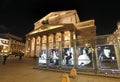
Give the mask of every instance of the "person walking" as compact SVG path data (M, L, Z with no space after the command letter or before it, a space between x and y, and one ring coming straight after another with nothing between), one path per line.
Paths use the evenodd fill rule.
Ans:
M2 64L5 64L8 56L9 55L5 54L4 53L3 58Z

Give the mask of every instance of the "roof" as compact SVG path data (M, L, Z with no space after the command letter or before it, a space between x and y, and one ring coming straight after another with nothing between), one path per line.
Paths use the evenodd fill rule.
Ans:
M12 39L20 41L23 39L19 37L9 33L4 33L6 34L0 34L0 37L3 38L8 39Z
M39 27L44 24L42 24L45 20L45 24L47 22L49 22L49 24L62 24L69 23L71 22L69 21L65 21L61 22L59 21L67 17L71 18L68 16L74 15L72 16L76 16L75 17L76 22L75 20L76 23L80 22L80 19L79 18L76 10L65 10L67 11L63 11L51 12L47 15L42 18L36 22L34 23L35 27L35 29L39 28ZM72 24L74 22L72 21L71 21Z
M63 30L67 30L65 31L70 30L74 30L75 32L76 29L74 25L72 24L44 24L46 25L42 25L41 27L34 30L27 34L26 36L29 36L38 34L43 35L47 35L51 33L62 32Z
M76 10L66 10L68 11L63 11L51 12L47 15L36 22L34 24L35 28L34 26L34 30L27 34L26 33L26 37L29 36L34 36L39 34L40 36L44 35L48 35L52 33L53 34L59 32L66 31L70 30L69 31L73 30L71 31L77 31L83 34L88 34L88 35L92 33L93 34L95 33L96 35L95 31L96 31L95 21L93 20L89 20L81 22L80 23L80 19L79 18Z

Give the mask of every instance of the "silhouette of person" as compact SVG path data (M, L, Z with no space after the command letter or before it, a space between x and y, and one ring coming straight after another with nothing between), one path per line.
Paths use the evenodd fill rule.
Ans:
M70 60L72 57L72 53L70 52L68 56L66 58L66 64L70 64Z
M3 55L3 60L2 64L5 64L7 59L8 55Z

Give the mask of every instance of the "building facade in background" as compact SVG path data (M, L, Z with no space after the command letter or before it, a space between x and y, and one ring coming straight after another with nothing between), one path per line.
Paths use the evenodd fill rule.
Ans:
M25 43L22 42L22 38L19 37L8 33L4 34L0 34L0 51L1 55L5 54L5 53L9 55L19 55L19 53L24 53L25 51Z

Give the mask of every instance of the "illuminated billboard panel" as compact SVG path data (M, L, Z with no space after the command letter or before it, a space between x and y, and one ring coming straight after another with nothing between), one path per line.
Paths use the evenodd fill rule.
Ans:
M63 48L62 51L62 58L61 63L62 67L73 67L74 63L74 51L72 47L70 48Z
M59 61L60 60L59 56L60 58L59 53L59 49L50 49L48 53L48 66L53 67L55 67L59 65Z
M39 60L38 61L39 65L47 65L47 50L46 49L42 49L40 52L39 56Z
M89 47L82 46L78 46L76 50L77 58L77 63L78 69L84 69L82 68L87 69L93 68L93 48L89 46Z
M101 69L118 69L117 58L116 59L116 54L115 50L114 45L96 45L96 47L97 51L96 49L98 63L98 68Z

